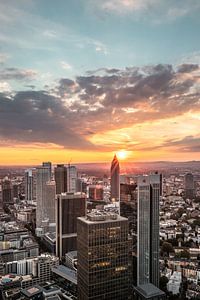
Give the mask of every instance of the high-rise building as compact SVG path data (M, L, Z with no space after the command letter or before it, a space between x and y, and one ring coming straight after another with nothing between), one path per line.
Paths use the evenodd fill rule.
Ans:
M46 219L48 219L48 222L51 223L55 223L55 204L56 192L56 188L55 181L47 181L45 187L45 194L46 210L45 215L46 213Z
M40 166L42 167L37 167L36 172L36 199L37 203L36 216L36 228L41 228L42 226L42 222L46 217L46 207L47 203L46 198L46 183L51 180L50 174L49 167Z
M78 300L98 300L102 299L111 300L127 300L129 293L129 265L128 254L129 250L128 231L128 220L114 213L101 212L97 211L89 214L85 217L78 218L77 232L78 236L77 238L78 262L77 266L78 276Z
M34 169L29 169L25 171L25 200L29 202L30 203L34 203L32 202L36 200L36 178L35 174L36 170Z
M111 166L111 200L114 202L118 202L120 199L120 169L118 160L116 155L115 155L112 161Z
M188 173L186 174L185 175L185 197L189 199L193 199L195 194L194 178L194 177L192 173Z
M84 216L86 209L86 195L82 193L63 193L56 196L56 253L60 258L65 256L66 252L77 250L77 217Z
M78 177L77 173L77 169L76 167L69 164L67 168L67 192L69 192L76 193L77 191L77 181Z
M67 192L67 167L63 164L58 164L56 168L55 166L54 173L56 185L56 194L59 194Z
M152 174L148 176L138 176L138 190L137 213L137 286L141 285L151 283L155 286L159 287L159 214L160 188L160 174Z
M43 161L42 166L48 168L49 172L50 180L52 176L52 163L50 162L44 162Z
M2 199L3 205L11 203L13 203L13 195L12 184L10 180L7 177L3 179L2 184Z

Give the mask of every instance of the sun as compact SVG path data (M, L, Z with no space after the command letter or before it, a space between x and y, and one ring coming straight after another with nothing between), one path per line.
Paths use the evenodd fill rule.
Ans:
M128 151L124 150L119 150L121 151L117 151L116 154L118 158L122 160L126 159L128 155Z

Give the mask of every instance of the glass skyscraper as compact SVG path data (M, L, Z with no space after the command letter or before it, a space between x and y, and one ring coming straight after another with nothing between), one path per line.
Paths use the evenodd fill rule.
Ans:
M129 251L128 230L128 220L125 218L113 213L99 212L93 212L84 217L78 218L77 229L78 270L78 299L81 300L104 300L102 299L111 300L127 300L129 293L129 270L128 255Z

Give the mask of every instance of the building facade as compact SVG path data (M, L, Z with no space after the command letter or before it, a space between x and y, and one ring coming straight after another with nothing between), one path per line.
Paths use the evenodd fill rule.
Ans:
M69 164L67 168L67 192L76 193L77 191L77 180L78 178L77 169L76 167Z
M59 194L67 192L67 167L63 164L59 164L55 167L54 172L55 179L56 185L56 194Z
M29 169L25 171L25 200L29 202L31 205L36 199L36 170L34 169Z
M103 299L110 300L114 299L127 300L129 293L129 272L128 253L129 249L128 234L128 220L113 213L98 212L89 214L85 217L78 218L77 232L78 236L77 239L78 261L77 269L78 273L78 300L84 300L93 299L98 300Z
M160 188L160 174L153 174L148 176L138 176L138 189L137 212L137 285L141 285L151 283L159 288L159 216Z
M36 228L38 228L38 229L42 227L42 222L45 220L46 216L46 207L47 203L46 198L46 183L50 181L51 177L50 176L50 172L49 167L40 166L42 167L37 167L36 172L36 199L37 203L36 216Z
M67 252L77 250L77 218L85 215L86 207L86 195L83 193L63 193L56 196L56 255L60 257L60 258L64 257Z
M189 199L193 199L195 195L194 179L194 177L192 173L188 173L187 174L186 173L184 178L185 184L185 197Z

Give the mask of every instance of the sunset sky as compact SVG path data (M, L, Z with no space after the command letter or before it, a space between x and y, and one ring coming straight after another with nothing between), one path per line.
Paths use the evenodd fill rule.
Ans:
M49 160L55 163L64 162L97 162L110 161L115 152L126 151L126 161L153 161L166 160L175 161L200 160L200 17L200 0L38 0L0 0L0 165L35 164Z

